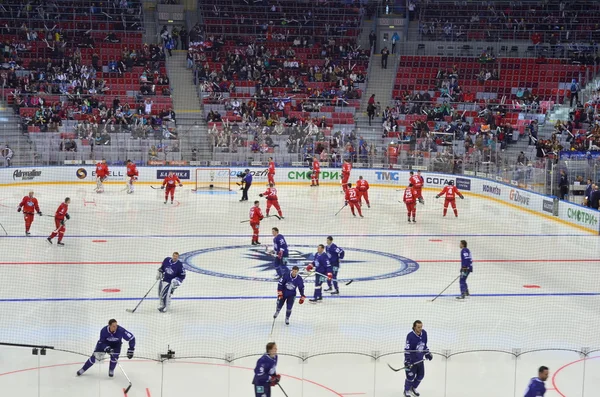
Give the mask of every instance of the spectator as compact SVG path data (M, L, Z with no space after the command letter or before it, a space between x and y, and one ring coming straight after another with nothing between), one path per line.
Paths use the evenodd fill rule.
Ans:
M369 122L369 126L371 126L371 121L374 119L375 115L375 106L371 103L369 103L367 107L367 113Z
M374 54L376 51L376 40L377 36L374 30L371 30L370 34L369 32L369 44L370 48L373 52Z
M517 159L517 165L522 166L527 165L528 161L528 160L525 155L523 151L521 151Z
M2 148L1 154L4 159L5 165L6 167L10 167L11 165L11 161L13 157L14 153L7 143L3 149Z
M589 207L591 207L591 195L593 191L593 184L591 179L587 179L587 184L586 188L584 192L584 198L583 205Z
M388 61L389 51L387 48L388 47L384 47L381 52L381 65L383 69L387 69L387 65Z
M559 196L560 200L567 200L568 196L569 188L569 184L568 177L565 171L561 169L560 173L560 177L559 184L560 194Z
M593 188L593 190L590 197L590 204L591 208L598 210L600 205L600 190L598 185L594 183Z
M572 79L572 81L570 87L570 106L572 109L574 100L576 100L575 101L576 106L579 100L579 92L581 89L579 84L576 79Z
M392 44L391 51L392 54L395 54L395 50L397 42L400 40L400 37L398 33L396 32L393 33L391 40Z

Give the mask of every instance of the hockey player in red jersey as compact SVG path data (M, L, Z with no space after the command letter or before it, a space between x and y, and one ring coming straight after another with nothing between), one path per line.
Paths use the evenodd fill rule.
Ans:
M104 192L104 188L103 183L105 181L109 174L109 169L105 159L102 159L101 162L97 163L96 166L96 181L97 185L95 189L96 193L102 193Z
M128 194L130 194L134 192L134 181L137 180L139 173L137 169L136 164L130 160L127 160L126 164L127 170L127 172L126 170L128 181L127 179Z
M358 191L354 188L352 188L352 184L348 182L347 187L345 192L345 196L346 204L349 204L353 216L356 216L354 209L356 208L361 218L363 217L361 209L361 205Z
M274 161L272 157L269 158L268 171L268 185L275 185L274 177L275 175L275 165ZM267 212L268 214L268 209Z
M40 210L37 199L34 196L34 192L30 191L28 195L24 197L18 206L17 212L21 212L23 210L25 224L25 228L26 236L29 236L30 234L29 230L34 219L34 213L36 213L40 216L42 216L42 212Z
M58 235L58 240L57 245L64 246L62 242L63 237L66 230L65 225L65 217L68 221L70 219L70 215L68 213L68 206L70 202L70 198L66 197L64 202L60 204L55 214L55 225L56 229L52 233L47 239L49 244L53 244L52 239Z
M320 164L316 156L314 156L313 159L312 168L311 166L312 171L311 182L311 187L314 186L319 186L320 165Z
M458 217L458 213L455 202L455 196L458 195L462 200L464 197L460 192L454 185L454 183L451 179L448 183L438 195L436 195L436 199L445 194L445 198L443 214L444 218L446 216L447 210L449 204L452 206L455 216Z
M173 204L174 197L174 193L177 185L182 188L183 186L181 182L177 175L176 176L173 172L169 172L167 176L164 179L162 184L161 189L165 189L166 186L164 205L168 200L168 196L171 195L171 204Z
M424 201L422 197L423 178L420 171L417 172L417 176L416 174L415 176L413 171L410 171L409 183L412 184L415 194L416 194L415 199L419 201L422 204L424 204Z
M364 177L359 175L359 179L356 183L356 188L359 195L359 201L362 206L362 199L364 198L368 208L370 208L370 204L368 194L369 186L368 181L362 178Z
M403 201L406 205L408 216L408 222L411 223L411 215L412 217L412 222L416 223L415 214L416 216L416 206L417 194L411 182L408 186L404 192Z
M260 202L255 200L253 208L252 206L249 214L250 222L253 232L251 245L260 245L260 242L258 240L259 234L259 230L260 222L264 217L260 208Z
M277 211L280 218L284 220L280 206L278 202L277 190L274 186L274 184L270 183L266 191L258 195L261 197L266 197L267 203L266 212L266 216L269 217L270 208L273 206Z
M345 159L343 163L342 168L342 178L341 182L344 192L348 189L350 184L348 183L350 176L352 165L349 159Z

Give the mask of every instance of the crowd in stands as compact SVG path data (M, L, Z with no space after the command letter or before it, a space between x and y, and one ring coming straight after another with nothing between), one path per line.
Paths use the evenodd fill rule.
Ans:
M491 1L485 2L449 1L442 5L436 5L428 0L410 0L416 6L419 17L419 31L423 39L438 40L479 40L496 41L500 39L531 39L535 45L544 42L554 45L558 43L577 40L589 42L597 41L600 37L593 27L596 23L600 10L594 2L560 1L521 2L515 1Z
M537 145L538 157L544 157L550 154L556 155L562 150L584 152L600 150L600 117L598 113L597 105L593 97L585 106L580 103L570 112L568 121L564 122L560 120L556 122L551 138L547 140L540 140Z

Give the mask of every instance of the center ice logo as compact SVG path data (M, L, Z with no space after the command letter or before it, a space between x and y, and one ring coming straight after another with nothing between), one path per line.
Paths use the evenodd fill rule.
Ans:
M224 278L254 281L274 282L275 270L273 266L273 257L265 252L264 248L250 248L245 245L207 248L185 253L179 256L186 270L206 275ZM343 247L346 252L346 258L340 262L341 274L348 279L340 279L341 283L353 279L357 281L371 281L404 276L414 272L419 268L418 263L410 259L390 253L373 250ZM297 266L302 267L311 262L317 247L310 245L294 245L289 247L288 267ZM307 281L311 281L310 277Z

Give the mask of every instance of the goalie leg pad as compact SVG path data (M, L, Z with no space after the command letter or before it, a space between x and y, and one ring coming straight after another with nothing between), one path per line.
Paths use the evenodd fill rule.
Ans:
M169 307L172 293L173 289L171 283L161 282L162 286L159 297L160 301L159 310L164 311L166 311Z

